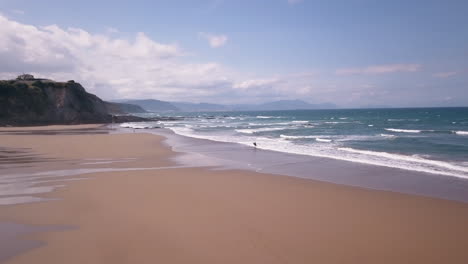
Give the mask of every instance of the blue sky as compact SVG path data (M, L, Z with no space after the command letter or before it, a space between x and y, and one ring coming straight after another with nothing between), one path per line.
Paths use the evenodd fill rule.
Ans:
M373 105L412 106L468 106L468 1L389 1L355 0L329 1L295 0L265 0L135 1L62 1L0 0L0 13L2 17L4 42L0 44L0 58L13 65L0 66L0 76L9 77L24 69L38 75L61 80L71 78L83 83L89 90L106 99L127 98L150 98L178 101L237 103L251 103L282 99L301 99L314 103L330 102L345 107L359 107ZM35 26L34 32L29 31L28 26Z

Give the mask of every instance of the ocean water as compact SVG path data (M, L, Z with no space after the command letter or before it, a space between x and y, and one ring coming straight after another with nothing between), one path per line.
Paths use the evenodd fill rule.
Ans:
M410 109L367 109L321 110L269 111L174 113L168 115L177 116L182 120L173 121L142 123L124 123L122 127L149 129L156 127L165 127L180 135L196 138L241 144L253 147L253 142L257 143L257 148L287 153L329 158L354 162L468 179L468 108L412 108ZM157 116L157 113L148 113L143 116Z

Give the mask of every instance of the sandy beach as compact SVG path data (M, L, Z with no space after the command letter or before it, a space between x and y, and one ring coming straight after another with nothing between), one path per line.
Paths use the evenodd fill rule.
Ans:
M54 200L31 203L0 205L0 223L13 223L36 227L68 227L44 232L30 232L15 238L21 241L40 240L43 244L5 259L4 263L360 263L468 263L468 204L448 200L366 189L278 175L263 174L249 171L216 169L199 167L179 167L171 159L176 153L163 143L164 137L142 133L118 134L94 133L60 133L60 131L74 129L103 129L96 124L83 127L64 126L40 128L59 132L54 134L28 133L8 133L12 131L29 132L38 128L14 128L0 129L0 147L10 150L21 150L34 154L27 166L20 166L11 161L11 166L0 167L0 175L12 175L62 170L99 169L103 171L77 174L67 177L50 177L54 184L65 185L51 192L34 195ZM10 247L0 246L0 254L7 255ZM51 182L38 182L37 186L47 186ZM77 177L86 179L66 181ZM0 243L10 243L1 239Z

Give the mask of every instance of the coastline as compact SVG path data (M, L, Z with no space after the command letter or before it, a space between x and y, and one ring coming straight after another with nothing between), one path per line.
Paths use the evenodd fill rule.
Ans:
M163 144L164 137L146 133L114 134L90 134L86 132L82 134L0 135L2 147L27 148L52 159L24 168L2 168L9 173L22 171L26 173L85 168L95 169L116 168L118 171L105 171L62 177L48 178L66 186L38 196L51 201L1 206L0 221L37 226L72 226L71 230L29 234L27 238L42 241L47 244L10 259L7 263L56 262L79 263L100 263L104 262L125 263L148 262L181 263L193 262L204 263L301 263L305 262L334 263L465 263L468 259L465 247L468 243L468 204L454 201L346 186L318 181L236 169L179 166L173 161L177 156L168 145ZM63 183L70 178L86 178ZM321 173L318 169L310 174ZM130 168L143 170L123 170ZM50 184L43 182L38 186Z
M219 166L225 168L238 169L296 177L369 189L379 190L446 199L468 203L468 180L456 177L414 171L329 158L309 156L254 148L240 144L216 141L179 135L168 129L144 129L143 131L165 137L165 144L181 154L174 157L175 162L189 166L193 166L197 164L204 164L208 166ZM127 128L121 130L130 132Z

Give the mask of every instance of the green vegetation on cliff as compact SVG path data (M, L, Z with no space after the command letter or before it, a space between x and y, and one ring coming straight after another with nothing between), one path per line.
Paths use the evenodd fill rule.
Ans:
M108 122L110 117L104 102L96 96L87 92L80 84L73 81L63 82L55 82L48 80L12 80L10 81L0 81L0 125L21 125L62 124L93 123L101 123Z

